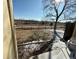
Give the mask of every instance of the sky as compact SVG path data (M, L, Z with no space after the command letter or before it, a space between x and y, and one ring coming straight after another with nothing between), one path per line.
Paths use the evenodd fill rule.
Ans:
M37 20L42 20L44 16L43 11L43 5L42 0L13 0L13 8L14 14L14 18L24 19ZM62 2L60 5L59 9L58 7L59 12L59 14L62 10L64 3ZM63 14L60 18L61 21L63 17ZM56 0L57 4L60 0L57 0ZM62 0L61 1L64 1ZM54 12L53 13L54 15ZM68 11L68 13L69 13L69 12Z
M42 4L42 0L13 0L13 6L14 18L28 19L36 19L40 20L43 16L43 11Z

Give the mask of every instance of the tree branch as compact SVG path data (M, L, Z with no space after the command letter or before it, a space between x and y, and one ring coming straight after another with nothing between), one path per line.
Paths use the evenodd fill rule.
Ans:
M58 16L58 18L61 16L65 9L67 2L65 2L65 5L64 5L62 10Z

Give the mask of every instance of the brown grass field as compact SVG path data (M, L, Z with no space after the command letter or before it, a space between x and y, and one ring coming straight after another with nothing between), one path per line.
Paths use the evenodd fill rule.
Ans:
M29 40L29 37L33 35L33 32L37 32L38 31L40 33L45 34L42 32L46 32L45 30L50 29L52 28L50 27L46 27L48 28L41 26L40 27L36 26L38 27L34 27L24 28L16 28L16 38L18 43L21 42L26 41L24 40ZM64 30L64 28L62 27L58 27L60 28L56 28L59 29ZM51 32L47 32L48 34Z
M38 32L42 34L42 36L44 35L44 36L47 36L45 35L46 33L45 33L46 31L45 30L47 30L47 29L53 29L54 28L54 25L51 26L46 24L41 24L41 23L39 23L39 22L37 23L37 22L34 22L33 25L32 22L29 22L29 21L15 21L15 29L16 29L16 39L17 39L17 41L19 44L20 42L26 41L31 39L29 39L30 36L33 36L33 34L34 32ZM64 23L59 23L57 24L57 29L59 29L59 30L64 30ZM50 32L47 32L49 34ZM26 24L28 22L28 24ZM23 23L24 22L24 23ZM38 23L39 23L39 24ZM37 35L38 35L38 34ZM39 35L40 35L40 34Z

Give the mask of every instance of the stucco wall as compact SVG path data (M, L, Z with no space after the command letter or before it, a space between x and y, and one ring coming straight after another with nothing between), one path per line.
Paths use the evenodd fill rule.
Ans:
M12 26L10 20L12 20L12 18L13 17L12 14L9 13L9 9L10 7L8 8L8 4L7 1L10 2L10 6L12 6L12 0L3 0L3 21L4 23L3 23L3 37L4 39L3 39L3 59L16 59L15 46L14 46L15 44L14 44L14 38L12 37L13 35L12 35L12 31L11 30L13 29L11 27ZM12 13L12 12L11 13ZM11 16L12 16L12 17Z

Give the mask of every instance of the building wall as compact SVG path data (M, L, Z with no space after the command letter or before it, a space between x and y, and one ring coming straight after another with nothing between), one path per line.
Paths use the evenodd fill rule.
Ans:
M3 36L4 40L3 38L3 59L17 59L16 56L16 49L14 41L14 39L11 26L12 26L11 23L12 25L11 21L13 16L12 17L12 12L10 13L11 8L12 9L10 6L12 6L12 0L3 0L3 23L4 21L3 26L3 34L4 32ZM7 6L9 5L9 7ZM10 5L9 4L10 3Z

